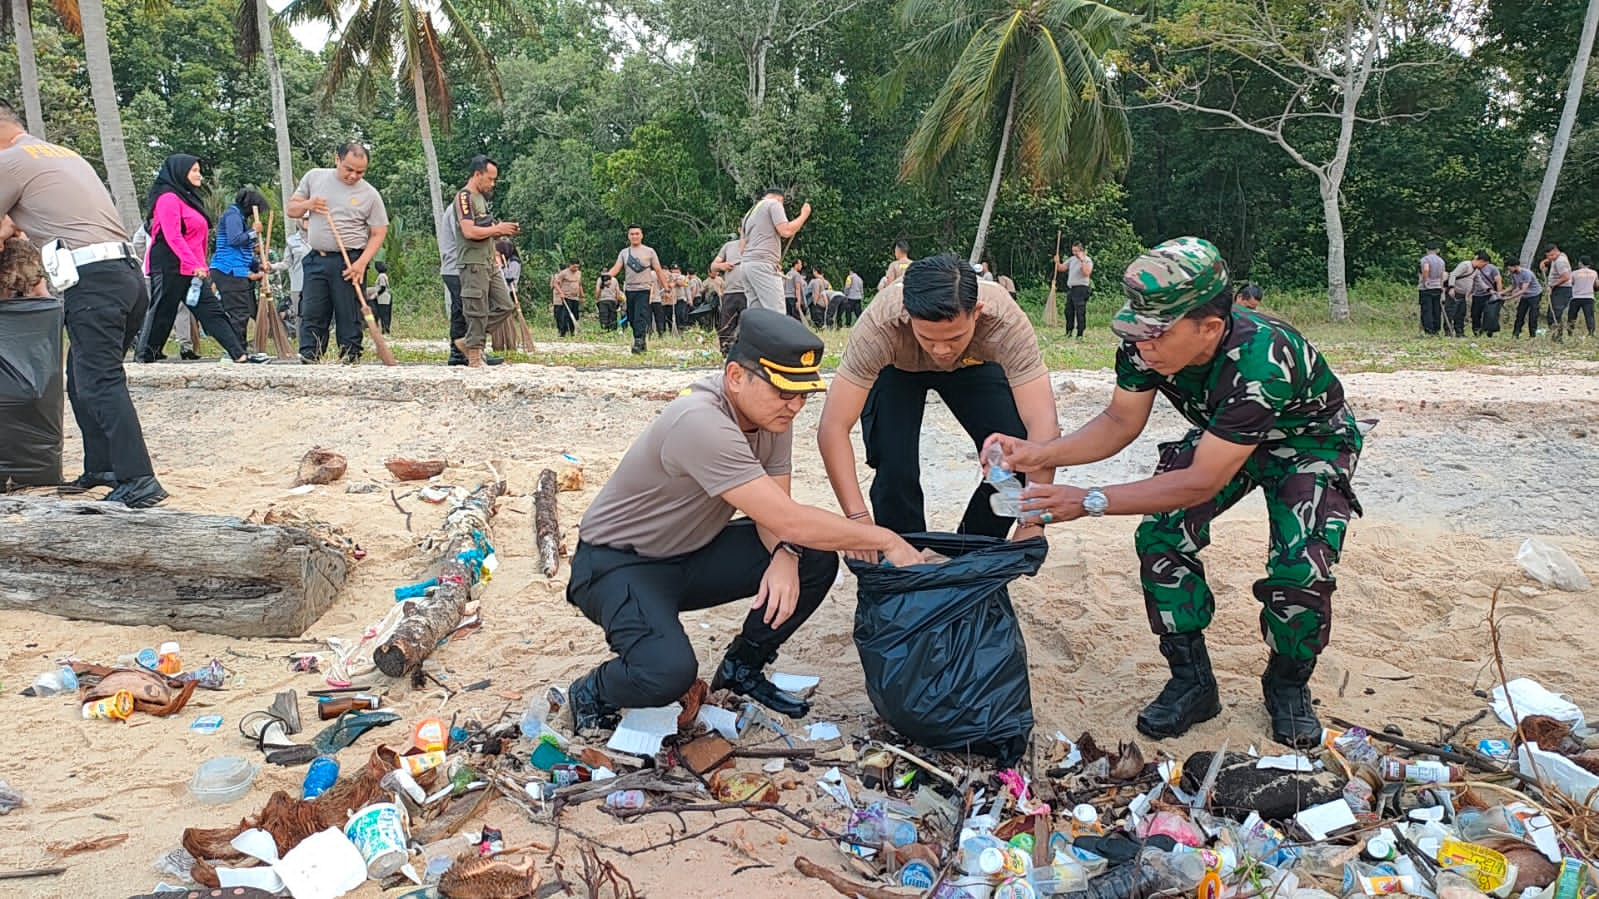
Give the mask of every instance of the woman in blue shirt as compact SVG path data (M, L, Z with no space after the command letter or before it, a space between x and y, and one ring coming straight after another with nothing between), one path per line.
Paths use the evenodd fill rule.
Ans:
M255 250L258 233L253 224L252 211L267 210L267 199L258 191L247 187L237 193L233 202L222 215L215 230L214 249L209 264L211 279L220 294L224 311L241 344L245 344L247 327L256 310L256 281L260 278Z

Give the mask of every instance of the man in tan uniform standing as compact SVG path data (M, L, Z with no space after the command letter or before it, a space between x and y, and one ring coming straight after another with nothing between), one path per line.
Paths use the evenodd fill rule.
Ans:
M743 240L739 264L749 308L768 308L781 313L789 308L785 300L781 264L783 242L793 238L811 216L810 203L803 204L799 215L793 220L788 219L784 205L785 194L781 188L769 188L741 220L740 230ZM794 298L790 288L788 299ZM792 312L790 317L797 317L797 312Z
M452 213L458 220L462 238L458 252L460 272L463 314L467 325L466 335L453 342L466 357L469 368L484 366L483 353L488 333L496 330L516 313L516 305L504 276L497 264L495 240L519 234L519 225L512 222L499 222L492 214L488 198L492 195L498 173L497 164L487 156L479 155L471 160L469 177L464 188L456 195Z
M304 260L299 351L303 362L319 363L326 349L330 322L334 325L341 361L352 364L358 361L362 351L363 324L357 292L363 289L366 269L380 250L388 229L387 209L378 191L363 179L370 161L368 150L353 141L336 150L336 168L314 168L303 177L286 207L289 218L309 216L307 231L308 254ZM344 262L346 252L351 259L347 268ZM338 236L329 227L330 216Z
M653 316L651 305L652 288L668 289L671 277L662 266L655 250L643 244L643 233L641 227L633 226L627 230L628 245L619 252L616 261L607 273L614 279L625 269L626 273L622 286L625 299L625 315L632 328L634 339L632 351L635 355L647 350L647 336Z
M747 296L741 272L741 234L735 234L721 248L709 268L713 278L724 278L721 288L717 325L719 351L725 354L735 338L740 317L747 307Z
M552 281L554 316L560 336L576 335L576 324L584 294L580 262L574 258L555 275Z
M889 264L886 270L879 289L883 289L896 282L902 277L911 263L909 256L909 244L905 239L897 240L893 249L894 261Z
M76 488L112 487L105 499L147 509L169 496L156 479L137 413L127 389L123 360L142 323L149 300L145 280L111 198L92 167L77 153L27 134L13 106L0 99L0 244L20 230L40 246L57 239L71 255L78 281L63 288L65 324L70 342L66 363L66 390L84 446L84 473L70 484Z
M839 549L884 556L896 567L918 563L921 556L893 532L796 502L791 496L793 422L812 393L826 390L818 368L824 344L802 325L767 309L749 309L721 372L698 382L666 406L634 442L583 517L567 590L567 599L602 629L615 656L573 682L569 694L576 730L614 725L620 709L658 707L679 699L698 677L698 659L678 615L754 597L752 608L717 669L711 690L728 689L789 717L804 717L810 704L777 688L763 673L784 643L822 603L836 580Z
M920 483L919 444L927 391L936 391L978 449L995 432L1047 441L1060 434L1052 387L1029 319L1007 292L994 282L980 282L972 267L951 254L918 260L907 267L904 277L878 294L854 327L818 424L818 441L824 464L842 510L851 518L874 521L900 534L927 530ZM994 489L984 482L973 492L958 531L1004 538L1015 519L995 514L988 501ZM861 494L850 433L859 420L867 465L877 470L871 486L871 509ZM1053 469L1017 473L1036 483L1052 483ZM1040 535L1040 526L1019 526L1017 539Z

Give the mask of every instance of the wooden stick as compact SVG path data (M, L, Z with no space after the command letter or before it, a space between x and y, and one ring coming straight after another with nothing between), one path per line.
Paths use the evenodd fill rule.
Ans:
M385 366L397 366L398 362L391 351L364 296L364 291L361 285L352 285L361 310L367 332L373 341L377 353ZM323 213L338 246L347 270L351 266L348 252L336 227L330 211L325 209Z
M1480 772L1511 777L1526 785L1539 786L1535 780L1512 769L1500 767L1498 761L1475 751L1464 747L1459 751L1436 745L1407 739L1376 730L1366 729L1370 738L1416 752L1433 754L1446 761L1469 766ZM1361 726L1337 717L1329 717L1330 721L1336 726L1347 729Z
M0 880L24 879L48 876L55 876L65 873L67 869L63 867L54 867L50 868L43 868L0 872Z
M1058 273L1055 268L1056 262L1059 258L1062 233L1058 229L1055 251L1050 267L1050 288L1044 311L1043 324L1048 327L1054 327L1058 325L1057 281Z
M841 895L858 899L904 899L905 894L891 891L872 885L857 882L844 877L813 862L804 856L799 856L794 863L796 870L808 877L821 880Z
M297 353L297 348L290 346L287 333L277 313L275 300L271 285L271 266L266 244L271 233L274 211L270 210L266 230L262 232L262 240L254 243L254 254L259 261L265 276L262 280L262 293L256 313L256 330L253 348L258 352L266 352L268 340L276 347L275 354L280 359L293 358ZM252 205L252 225L260 225L259 208Z

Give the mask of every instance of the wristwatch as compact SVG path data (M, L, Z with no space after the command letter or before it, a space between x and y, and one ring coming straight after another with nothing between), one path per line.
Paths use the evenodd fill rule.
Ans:
M802 556L802 548L788 541L783 541L778 543L773 552L774 558L778 551L786 552L798 560Z
M1082 501L1083 510L1093 517L1102 517L1108 509L1108 499L1101 488L1095 487L1089 489Z

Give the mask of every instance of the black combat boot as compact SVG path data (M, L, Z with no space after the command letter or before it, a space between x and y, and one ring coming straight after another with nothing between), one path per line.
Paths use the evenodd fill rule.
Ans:
M1261 680L1264 699L1271 721L1273 739L1292 748L1301 749L1313 748L1321 742L1323 731L1322 726L1314 711L1311 694L1307 685L1316 665L1316 658L1296 660L1272 652Z
M66 494L79 494L98 487L116 488L119 483L116 478L114 472L90 472L86 471L73 480L60 485L59 492Z
M711 691L727 689L753 700L773 711L794 719L803 718L811 710L808 702L778 688L766 678L763 672L764 667L776 658L776 651L763 650L740 636L734 638L711 684Z
M621 709L602 700L598 694L597 669L572 682L568 688L567 699L572 711L574 732L580 732L615 728L620 719Z
M1181 736L1196 724L1216 717L1221 711L1217 686L1202 631L1167 635L1160 636L1160 652L1167 660L1172 675L1159 695L1140 712L1136 722L1137 730L1150 738L1163 739Z
M105 501L121 503L132 509L144 509L154 507L167 499L169 495L162 487L153 475L138 477L120 483L100 501Z

